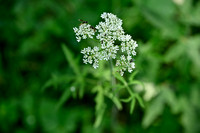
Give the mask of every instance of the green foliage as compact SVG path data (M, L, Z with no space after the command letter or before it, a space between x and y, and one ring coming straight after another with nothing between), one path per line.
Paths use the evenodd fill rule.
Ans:
M127 102L125 101L127 100L120 100L120 94L119 90L121 89L125 89L126 88L130 95L129 98L131 98L130 107L130 111L131 115L135 106L135 100L137 99L142 107L144 107L143 101L142 100L139 95L135 93L130 89L129 85L135 84L139 84L141 82L134 80L134 76L136 75L136 72L132 73L129 78L130 83L127 83L126 81L120 74L113 71L113 73L110 72L112 76L112 75L116 77L116 79L117 79L123 83L117 82L116 84L116 89L112 89L115 88L112 83L110 85L111 79L115 77L106 78L105 80L105 72L102 72L108 69L105 64L101 64L102 68L97 71L94 70L90 75L91 76L90 78L92 79L87 78L87 75L89 75L89 71L84 71L84 67L81 74L79 64L75 63L76 59L66 45L62 44L62 48L68 63L70 64L72 71L73 69L74 74L70 76L70 79L73 79L71 80L67 80L73 82L71 83L78 86L75 87L79 89L79 91L79 92L88 88L85 87L90 87L89 89L93 89L92 90L93 93L97 93L95 99L94 97L96 104L95 108L96 114L96 119L94 123L94 127L99 127L103 119L107 104L106 104L105 100L106 96L108 98L114 103L118 110L122 110L122 105L121 101ZM66 88L66 89L59 101L56 108L60 107L64 102L68 100L70 96L70 91L68 90L72 88ZM74 90L73 91L72 93L77 93L78 91ZM118 92L114 92L117 88ZM85 83L88 83L87 86L85 86ZM89 81L93 80L93 82L92 83ZM98 75L96 79L95 75ZM94 88L90 88L93 86L95 86ZM81 99L83 95L80 95ZM49 85L49 82L46 83ZM118 85L119 86L121 87L119 89ZM82 94L84 93L80 93L78 94ZM76 94L75 94L75 98L76 98ZM101 73L100 74L100 75L97 74Z
M167 0L163 1L159 0L115 0L111 1L103 0L99 1L91 0L59 0L55 1L45 0L15 0L11 1L2 1L0 5L0 25L1 33L0 40L1 44L0 51L0 132L5 133L11 132L18 133L44 132L51 133L73 133L77 132L90 133L101 133L105 132L114 133L140 132L138 133L167 132L173 132L196 133L200 132L199 119L200 121L200 63L199 59L200 55L200 2L197 0ZM109 64L101 62L99 69L94 69L89 65L82 64L82 56L79 51L89 44L93 46L96 42L89 40L79 44L76 41L72 28L81 24L77 19L82 19L87 21L93 25L97 24L100 14L105 11L113 13L123 20L123 27L128 34L132 35L139 45L136 58L136 70L131 74L126 73L123 78L115 72L116 84L111 87L111 76Z

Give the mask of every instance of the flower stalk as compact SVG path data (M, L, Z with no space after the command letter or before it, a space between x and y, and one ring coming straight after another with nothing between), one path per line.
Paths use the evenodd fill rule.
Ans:
M113 68L113 63L111 58L110 61L110 69L111 81L111 85L113 92L115 90L116 82L116 80L113 74L114 73Z

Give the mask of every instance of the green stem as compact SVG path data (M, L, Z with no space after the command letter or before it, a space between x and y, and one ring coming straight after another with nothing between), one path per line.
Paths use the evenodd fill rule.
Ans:
M114 86L116 86L116 82L115 78L113 74L113 63L111 58L110 61L110 68L111 76L110 74L111 78L111 85L113 92L115 90Z
M127 84L126 88L130 95L133 96L134 96L134 94L131 90Z
M111 83L111 87L113 92L117 89L113 88L116 86L116 80L113 74L113 63L111 58L110 60L110 69ZM117 124L116 123L118 111L114 105L112 107L112 122L113 126Z

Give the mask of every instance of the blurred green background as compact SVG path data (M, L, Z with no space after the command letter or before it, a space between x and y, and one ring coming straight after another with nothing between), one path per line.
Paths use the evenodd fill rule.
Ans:
M1 0L0 3L0 97L0 132L3 133L68 133L123 133L155 133L159 132L166 133L200 133L200 15L200 0L194 0L100 0L12 0ZM145 84L145 90L141 90L141 86L134 86L135 91L139 91L145 102L145 108L140 108L137 103L132 115L129 114L129 106L125 105L123 110L115 113L115 121L112 117L112 109L108 108L105 113L102 123L98 128L94 128L93 125L95 118L95 94L90 91L93 87L85 85L84 89L86 90L82 99L78 98L74 99L76 95L72 92L80 85L74 84L75 79L70 79L74 74L71 67L73 67L66 58L61 46L62 43L70 49L71 60L79 63L79 71L83 70L87 73L94 71L92 66L83 64L81 58L80 50L87 45L87 41L79 44L78 45L72 27L78 27L80 23L78 19L87 20L90 24L95 25L100 21L100 14L104 12L110 12L116 15L123 20L123 25L125 32L129 34L138 42L139 46L137 49L136 66L138 73L135 78ZM90 74L86 74L85 78L89 78L94 77ZM114 104L107 100L108 106ZM94 81L98 82L96 78Z

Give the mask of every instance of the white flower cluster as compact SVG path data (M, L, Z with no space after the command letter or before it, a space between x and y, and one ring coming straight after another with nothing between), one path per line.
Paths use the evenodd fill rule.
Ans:
M91 28L91 25L90 25L86 23L82 24L78 27L80 28L75 28L77 27L73 28L73 29L76 34L76 38L79 43L81 40L82 39L86 39L87 37L92 38L93 38L93 36L95 33L94 29Z
M93 48L89 47L82 50L81 53L85 55L83 57L83 61L86 65L87 63L92 64L95 69L98 68L99 64L99 60L105 60L107 61L111 59L116 59L116 66L119 67L119 71L122 77L126 70L131 73L135 67L135 63L133 62L133 58L136 54L135 49L138 45L132 38L130 35L126 35L122 27L122 20L118 18L117 17L117 16L110 13L103 13L100 17L106 21L102 22L101 22L97 25L96 25L95 29L90 26L89 24L85 24L85 23L80 25L79 28L73 28L76 35L77 40L79 43L81 39L86 39L87 37L92 38L95 34L96 31L97 33L96 37L100 42L100 46L96 46ZM116 40L120 41L121 45L114 44Z

